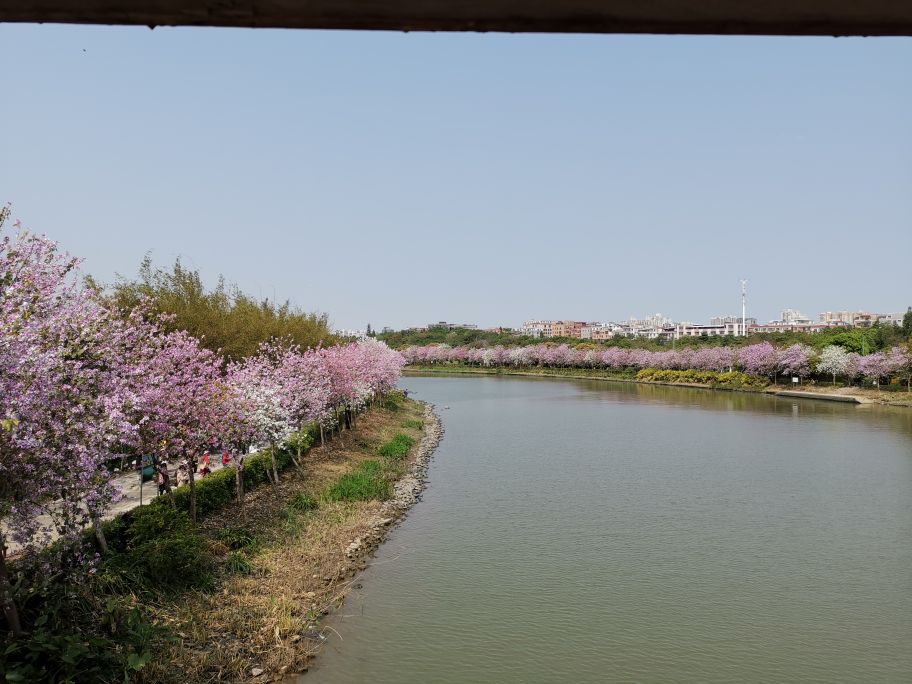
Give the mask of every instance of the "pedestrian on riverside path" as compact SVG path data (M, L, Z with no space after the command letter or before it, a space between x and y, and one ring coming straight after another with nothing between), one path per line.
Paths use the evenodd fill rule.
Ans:
M167 463L163 463L159 466L158 473L158 491L159 495L167 492L170 494L171 487L170 486L170 477L168 472Z
M176 474L178 487L189 484L190 475L189 472L189 465L186 459L184 459L179 466Z
M210 454L207 449L203 454L201 461L201 471L204 470L208 471L210 464Z
M229 464L230 461L230 457L227 449L223 449L222 452L222 466L225 467Z

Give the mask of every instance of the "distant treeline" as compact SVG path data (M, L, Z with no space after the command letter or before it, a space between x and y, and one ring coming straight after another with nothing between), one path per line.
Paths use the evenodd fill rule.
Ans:
M464 328L449 329L441 327L424 330L407 330L381 333L376 336L395 349L436 344L446 344L452 347L486 348L500 346L524 346L545 342L589 349L619 348L661 351L672 348L737 347L766 341L778 347L785 347L795 344L806 344L819 351L830 345L839 346L850 352L863 353L886 350L912 337L912 311L906 315L902 326L876 324L869 328L835 328L817 333L793 332L769 333L752 333L749 337L719 336L688 337L675 340L652 340L620 337L601 342L571 338L534 338L529 336Z
M178 258L170 268L155 267L148 255L142 262L137 278L131 280L121 276L114 284L101 290L121 311L128 312L143 300L148 298L154 314L172 314L166 329L183 330L200 339L205 347L220 352L228 360L237 360L255 355L260 344L271 339L288 338L304 349L339 342L330 332L326 315L303 311L287 301L281 304L266 299L258 300L240 291L236 285L228 284L222 275L213 289L207 291L198 271L187 269Z

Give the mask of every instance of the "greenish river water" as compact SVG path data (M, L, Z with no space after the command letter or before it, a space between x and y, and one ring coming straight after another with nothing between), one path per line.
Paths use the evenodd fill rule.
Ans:
M331 625L337 631L301 684L496 682L912 682L912 411L748 394L616 383L546 379L407 377L401 383L418 397L436 404L447 431L433 462L425 497L390 536Z

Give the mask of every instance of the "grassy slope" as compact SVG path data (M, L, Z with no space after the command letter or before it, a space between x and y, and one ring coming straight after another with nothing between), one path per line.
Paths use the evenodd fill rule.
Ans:
M255 666L273 673L304 670L319 642L306 637L319 629L319 618L341 601L362 561L348 559L344 551L350 541L365 534L380 515L381 501L361 501L331 500L327 493L348 474L365 472L393 479L404 473L421 437L423 406L411 399L360 415L354 430L308 452L303 473L289 468L277 492L266 485L249 496L242 507L235 506L211 517L202 525L202 532L221 546L226 568L215 591L188 593L162 600L155 608L156 618L169 625L178 637L150 666L147 676L154 681L187 682L243 681ZM415 440L406 458L383 458L378 451L401 433ZM231 550L218 540L239 540Z

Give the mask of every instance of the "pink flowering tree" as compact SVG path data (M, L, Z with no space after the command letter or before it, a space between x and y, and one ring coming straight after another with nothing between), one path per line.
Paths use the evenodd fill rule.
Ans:
M891 361L888 355L882 352L876 352L860 358L860 369L863 376L872 382L879 388L881 380L885 377L890 374L892 367Z
M870 360L835 346L828 347L818 356L809 345L796 344L781 350L766 341L736 350L728 347L705 347L694 349L655 351L617 347L586 349L548 343L511 347L472 348L437 345L407 348L399 357L399 363L456 363L493 367L600 368L616 370L650 368L713 371L719 373L730 372L736 367L752 375L769 377L774 383L779 373L805 378L815 371L833 376L833 383L840 374L850 381L862 376L871 378L872 383L887 377L901 377L912 392L912 348L895 348Z
M786 376L798 377L802 379L806 378L811 372L813 366L814 350L807 345L801 344L795 344L781 351L778 358L778 371Z
M281 388L281 396L291 423L299 434L295 444L296 450L293 460L296 466L300 468L303 447L301 434L307 424L314 423L321 424L329 416L330 384L323 357L315 351L302 352L299 347L286 343L273 343L263 348L266 354L272 361L278 384Z
M774 381L779 367L779 352L773 345L767 342L745 346L739 352L738 357L741 368L747 373L753 375L771 377Z
M900 380L905 380L907 384L907 391L912 393L912 342L907 342L905 348L901 347L896 347L892 348L889 354L889 362L891 373L895 374Z
M234 417L222 373L220 356L200 345L199 340L182 331L162 333L152 324L145 324L142 344L133 346L122 371L130 380L131 394L129 413L135 428L134 447L141 453L156 454L164 460L189 456L222 442L231 429L230 419ZM190 518L196 522L196 493L194 468L189 468Z
M84 526L97 519L118 494L109 481L105 462L118 443L130 437L132 427L123 410L125 388L118 371L120 363L111 342L112 318L91 293L77 283L77 260L59 251L54 242L22 231L14 237L1 232L10 210L0 209L0 600L9 629L15 636L22 632L6 569L6 533L28 553L48 540L52 531L39 524L39 515L49 519L64 548L73 548Z

